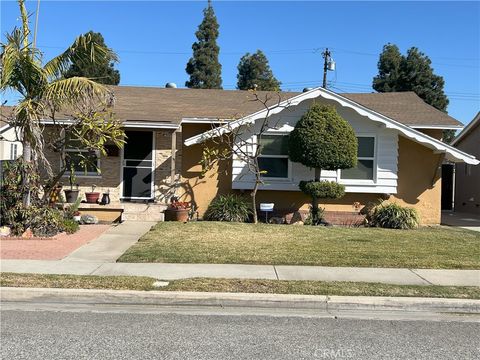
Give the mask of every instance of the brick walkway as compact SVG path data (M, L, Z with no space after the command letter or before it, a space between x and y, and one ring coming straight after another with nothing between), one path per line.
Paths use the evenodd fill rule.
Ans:
M36 240L25 239L17 240L0 240L0 259L24 259L47 260L58 260L63 258L81 246L93 240L110 228L110 225L81 225L79 231L74 234L68 235L64 233L56 235L54 239Z

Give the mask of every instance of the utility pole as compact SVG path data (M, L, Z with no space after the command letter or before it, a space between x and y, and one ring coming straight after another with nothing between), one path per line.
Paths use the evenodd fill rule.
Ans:
M330 52L327 47L323 53L322 51L322 57L324 58L324 62L323 83L322 87L326 89L327 87L327 71L331 71L335 70L335 63L331 57L331 52Z

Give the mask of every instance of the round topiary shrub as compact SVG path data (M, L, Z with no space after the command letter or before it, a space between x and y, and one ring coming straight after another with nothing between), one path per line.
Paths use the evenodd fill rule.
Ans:
M242 222L246 222L248 220L251 213L251 209L249 203L239 196L232 194L228 194L226 195L221 195L215 198L209 205L203 217L204 220L213 221Z
M399 229L412 229L418 227L419 223L419 217L417 212L414 208L403 207L397 204L393 203L386 204L382 204L376 207L373 211L371 222L371 226L376 226L384 228Z
M343 197L345 194L345 185L334 182L326 181L301 181L299 185L300 190L307 195L308 195L313 199L325 198L328 199L337 199Z
M357 160L357 149L358 145L356 136L353 129L349 123L339 115L333 106L323 105L314 103L306 113L302 116L289 136L289 157L291 161L300 163L308 167L327 170L333 170L350 168L356 166Z

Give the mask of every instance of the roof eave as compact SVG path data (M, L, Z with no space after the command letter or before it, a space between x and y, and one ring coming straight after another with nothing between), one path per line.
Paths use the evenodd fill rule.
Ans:
M448 159L454 162L464 162L470 164L475 165L480 163L476 158L453 147L429 136L423 133L364 106L350 99L336 93L323 88L316 88L298 95L273 106L268 109L264 109L255 113L229 123L228 127L221 127L217 129L213 129L185 140L184 145L189 146L203 142L212 137L217 137L229 132L233 129L240 126L251 123L265 116L268 110L270 116L280 112L287 106L294 106L306 100L320 96L325 99L335 101L341 105L352 109L361 115L367 117L373 121L381 123L387 128L395 129L405 136L430 148L438 152L445 153Z

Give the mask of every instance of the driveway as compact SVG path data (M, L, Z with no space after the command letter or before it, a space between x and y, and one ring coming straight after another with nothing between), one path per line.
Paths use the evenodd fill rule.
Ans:
M441 220L443 225L460 227L468 229L475 231L480 231L480 215L468 213L451 212L443 211Z

